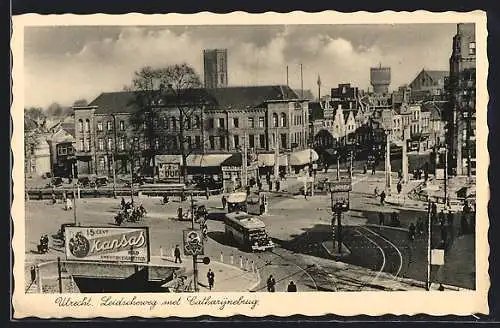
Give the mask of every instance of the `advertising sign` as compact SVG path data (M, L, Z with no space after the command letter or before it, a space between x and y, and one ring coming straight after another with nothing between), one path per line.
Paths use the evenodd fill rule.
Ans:
M349 210L349 192L334 192L336 193L331 193L331 205L332 209L337 210L345 211Z
M161 163L159 166L159 178L162 179L168 179L179 180L180 178L180 164L176 163Z
M345 179L347 180L333 181L329 181L328 183L329 187L329 191L333 193L342 192L347 192L352 190L352 184L350 179Z
M188 256L199 255L204 255L204 249L202 231L195 229L183 230L183 241L184 255Z
M434 265L444 265L444 250L442 249L432 249L431 252L431 264Z
M149 242L149 233L148 228L144 227L124 228L126 227L102 227L91 226L87 227L65 227L65 251L67 260L91 261L102 262L123 262L146 263L150 261Z
M439 180L444 180L444 169L436 169L436 179Z

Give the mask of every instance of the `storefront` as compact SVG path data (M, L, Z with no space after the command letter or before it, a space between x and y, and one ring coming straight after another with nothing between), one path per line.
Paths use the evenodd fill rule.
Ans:
M191 154L187 157L186 164L187 174L190 176L203 175L214 176L222 176L222 172L221 167L224 161L232 156L231 154Z
M291 154L290 153L289 164L295 172L297 172L305 167L305 166L316 162L319 158L318 154L312 149L306 149L304 150L298 151Z
M270 153L266 154L257 154L257 163L259 170L259 176L266 175L273 175L274 173L275 159L276 157L274 153ZM278 163L280 172L287 173L288 163L288 155L284 154L278 155Z
M242 162L242 155L239 153L233 155L224 161L221 166L223 179L223 189L225 193L231 193L241 188L242 188L242 178L245 173L243 169ZM257 181L258 172L258 168L257 163L250 163L247 167L246 173L247 175L247 183L250 184L252 180L255 182Z

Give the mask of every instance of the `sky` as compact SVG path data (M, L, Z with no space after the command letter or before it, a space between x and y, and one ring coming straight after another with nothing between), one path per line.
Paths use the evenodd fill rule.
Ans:
M55 102L67 107L80 98L90 102L103 92L119 91L131 83L134 72L144 66L163 67L174 64L187 63L195 69L203 82L203 49L226 48L228 52L228 75L229 85L255 85L286 84L286 67L289 66L289 85L300 90L300 63L303 67L304 89L310 89L316 97L318 92L317 79L321 77L321 96L340 83L350 83L366 90L369 85L369 68L381 65L391 67L392 81L389 89L395 89L402 84L410 83L423 68L430 70L449 70L449 61L456 24L408 24L388 25L251 25L199 26L64 26L26 27L24 45L25 107L46 107Z

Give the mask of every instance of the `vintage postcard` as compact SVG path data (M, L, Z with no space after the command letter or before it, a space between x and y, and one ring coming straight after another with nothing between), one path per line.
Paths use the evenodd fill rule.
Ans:
M418 12L298 13L155 15L22 15L13 18L13 138L14 163L13 240L13 305L15 318L160 317L302 315L458 314L488 313L488 167L486 13Z

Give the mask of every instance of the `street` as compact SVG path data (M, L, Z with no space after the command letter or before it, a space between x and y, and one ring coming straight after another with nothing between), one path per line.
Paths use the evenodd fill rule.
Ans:
M394 209L387 205L383 206L373 196L374 186L383 187L383 172L374 174L355 174L350 200L352 209L343 215L343 241L350 253L339 262L330 255L325 243L331 240L331 215L329 195L315 195L306 199L300 195L294 195L303 185L291 179L285 183L288 192L269 193L270 212L260 217L276 245L273 251L261 253L248 253L240 250L230 242L224 232L224 225L221 219L223 211L219 196L214 196L207 200L203 198L196 199L196 203L206 205L209 212L208 239L205 243L205 254L218 262L222 254L223 261L227 263L232 255L234 261L254 261L262 280L253 291L266 291L266 278L271 274L276 278L276 291L284 291L290 281L295 281L299 291L324 291L380 289L382 285L399 285L391 288L411 288L407 285L399 286L402 277L422 281L426 280L426 236L419 236L413 241L408 240L407 226L419 217L425 217L426 212L410 210L398 210L401 223L401 228L378 227L378 212L384 212L387 218ZM159 255L161 247L168 252L182 242L182 230L191 227L191 222L177 220L177 207L182 206L186 211L189 207L189 202L172 201L164 206L160 198L140 198L148 213L141 223L125 223L126 226L149 226L152 255ZM26 249L28 258L34 259L48 255L39 255L34 252L41 234L53 235L63 222L73 222L73 211L65 211L60 203L53 205L48 201L28 201L26 205ZM82 225L114 225L114 215L118 212L120 199L82 199L77 201L77 220ZM473 264L467 263L469 274L457 274L457 268L446 266L442 269L433 268L433 278L445 283L465 288L474 288ZM459 251L474 256L473 241L460 244L468 249ZM52 246L48 254L64 257L62 250ZM334 177L336 171L331 171L326 174L322 173L316 178Z

